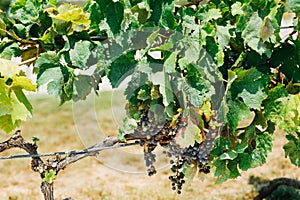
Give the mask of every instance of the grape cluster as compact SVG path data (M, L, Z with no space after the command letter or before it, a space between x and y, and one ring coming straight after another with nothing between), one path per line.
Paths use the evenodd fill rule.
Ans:
M137 126L134 130L135 134L140 136L140 143L144 148L144 159L149 177L157 173L154 165L156 161L156 156L154 152L155 148L159 145L167 149L163 152L170 158L171 170L174 174L168 177L172 183L172 189L177 191L178 194L181 194L183 184L186 182L185 177L185 169L192 166L196 167L199 173L204 173L206 174L210 172L210 153L213 144L213 140L216 136L216 130L210 130L207 122L204 129L209 131L205 134L205 139L202 143L195 142L193 145L183 148L178 144L176 142L176 137L187 125L187 118L183 118L182 114L177 109L178 113L171 119L159 119L155 117L155 113L150 108L153 103L151 99L142 100L137 98L132 101L134 103L127 107L129 112L129 116L135 118L137 113L138 119ZM157 103L163 106L161 100L157 100Z
M178 159L175 163L173 160L170 160L170 164L172 164L171 171L176 174L169 176L169 179L172 183L172 190L177 190L177 193L180 194L181 194L181 192L182 186L185 182L184 178L185 176L182 170L184 163L182 159Z
M168 152L165 151L168 157L171 157L170 163L171 165L171 171L175 174L169 177L172 183L172 189L177 191L178 195L181 193L182 185L185 183L183 169L192 165L196 165L199 173L203 173L207 174L210 173L210 167L209 163L210 163L209 155L213 145L213 141L216 136L217 129L211 129L206 136L205 140L201 143L195 142L194 144L184 148L182 148L177 144L175 140L172 140L168 146Z
M140 120L138 123L138 127L134 130L141 135L145 135L147 138L142 141L144 148L144 161L145 159L148 175L150 176L155 175L156 171L154 164L156 160L156 156L153 152L159 143L162 146L168 146L172 140L173 142L175 137L182 127L187 125L181 120L181 116L179 116L174 125L171 120L161 121L155 120L149 113L149 107L147 104L142 111L140 111ZM180 155L181 153L177 155ZM175 145L170 145L173 146Z

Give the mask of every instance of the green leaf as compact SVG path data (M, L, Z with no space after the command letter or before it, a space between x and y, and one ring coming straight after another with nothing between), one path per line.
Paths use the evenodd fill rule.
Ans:
M86 75L79 75L74 78L73 87L73 94L72 96L74 101L83 100L87 99L86 98L90 93L92 89L92 83L93 85L92 78L93 77Z
M48 182L46 183L52 184L54 180L56 177L56 171L52 169L49 170L49 171L45 173L45 177L41 180L44 182Z
M256 146L251 155L251 159L252 161L251 166L252 168L260 166L266 162L267 155L272 151L273 143L273 138L270 134L266 133L264 133L262 134L257 136L255 142L256 142Z
M17 43L14 43L12 44L7 47L5 47L5 49L1 52L1 56L0 57L6 59L8 59L8 61L4 62L3 64L1 60L0 61L0 65L6 65L10 63L6 63L14 57L20 57L22 53L22 52L19 47Z
M243 15L244 13L242 9L242 3L240 2L235 2L231 7L231 12L233 16L238 15Z
M248 146L249 145L245 143L241 143L237 145L235 149L236 152L240 154L243 153Z
M57 0L49 0L49 4L55 7L57 6Z
M101 20L104 18L106 18L107 23L109 26L112 33L116 34L120 31L121 27L121 24L123 20L124 12L124 8L121 2L117 1L109 0L96 0L96 1L98 4L101 11L102 12L100 12L103 17L98 18Z
M238 153L234 150L230 150L226 152L225 151L222 155L221 154L219 158L221 159L219 160L234 160L238 155Z
M122 128L117 129L119 130L118 139L119 140L122 142L126 142L127 141L125 137L126 133L125 132Z
M224 151L229 149L231 144L230 145L230 141L228 139L224 139L226 138L219 136L221 137L216 138L214 142L215 143L214 147L211 152L211 155L219 157Z
M288 139L288 143L284 145L285 155L287 158L288 156L292 164L296 165L296 166L300 167L300 140L299 135L300 135L299 133L298 138L294 135L290 134L285 137Z
M81 41L76 42L74 47L75 48L70 50L70 58L72 62L73 65L80 68L81 69L87 68L87 61L91 53L91 44L89 41L85 41L79 40Z
M218 158L213 161L213 165L215 166L215 172L214 174L217 178L216 183L219 184L224 182L229 179L230 175L230 171L227 167L227 160L222 160Z
M164 64L165 72L167 73L171 73L175 72L176 63L178 52L172 52L165 61Z
M300 0L287 0L285 7L286 11L292 11L299 14L300 10Z
M130 118L125 117L123 120L123 127L125 131L130 131L134 130L137 126L137 124L135 120Z
M240 97L241 97L244 103L250 108L257 109L255 110L260 110L262 102L267 96L266 91L269 80L269 77L263 74L254 68L252 68L248 70L236 70L237 79L233 82L230 88L231 93L232 91L233 98Z
M218 9L212 8L207 11L203 13L199 13L199 18L205 22L207 22L213 19L217 19L222 17L222 14L220 10Z
M229 32L230 29L234 28L234 26L230 26L228 25L226 26L216 26L217 30L217 39L220 46L224 49L228 44L231 37L232 37L230 33Z
M233 161L229 161L227 167L228 165L229 172L230 170L230 174L229 178L234 179L242 175L239 173L238 166L238 161L236 160L231 160Z
M180 66L186 66L186 65L191 63L195 63L199 60L200 56L204 56L202 55L201 55L199 50L200 48L199 42L199 38L185 38L181 40L182 45L187 48L185 52L184 53L184 57L180 58L179 61L178 60Z
M60 61L58 55L53 51L47 51L49 52L45 53L40 54L40 55L35 63L35 65L34 67L39 70L38 75L38 79L45 69L46 69L54 67L58 67L60 65Z
M64 83L64 79L63 74L60 67L53 67L55 68L51 68L47 69L40 74L37 81L38 87L40 87L45 84L47 84L47 88L48 94L54 95L55 96L59 98L62 92L61 90L62 90Z
M148 79L148 74L137 70L132 75L130 82L128 83L128 87L126 88L124 93L126 97L127 100L129 100L135 95L134 92L140 87L145 84Z
M0 116L8 114L10 114L12 110L12 104L8 95L9 95L9 90L5 83L4 79L2 78L0 78Z
M133 52L131 52L124 55L122 55L118 58L110 65L109 69L108 78L113 88L117 88L122 82L123 80L134 72L134 68L136 67L137 63L138 62L134 59L134 55Z
M175 29L175 28L177 25L177 23L174 16L173 12L175 8L174 3L176 2L172 0L164 0L162 6L161 17L159 23L162 27L170 28L171 29Z
M251 164L252 160L250 159L252 159L250 154L246 153L241 153L243 154L239 154L238 161L239 159L239 168L244 171L249 170L247 169L251 168Z
M32 141L35 143L39 142L41 140L37 137L32 137Z
M13 108L11 114L11 119L13 124L16 124L16 121L25 121L30 113L25 105L21 102L19 100L15 94L14 91L12 94L11 92L11 96L12 108Z
M165 121L166 119L166 113L164 111L164 106L156 101L151 101L149 112L150 110L153 113L154 117L155 120L158 121Z
M300 94L296 95L290 95L287 97L282 97L277 99L271 103L267 104L266 107L266 117L279 126L279 128L285 131L290 132L296 132L300 131Z
M137 99L144 101L151 98L151 96L148 91L147 91L143 89L142 89L138 92Z
M173 93L169 77L169 75L163 71L160 71L152 74L150 79L153 84L155 85L159 85L159 89L161 96L162 94L163 99L163 103L166 108L170 103L174 101L173 97Z
M203 101L202 97L200 93L197 89L191 87L188 91L186 91L190 98L190 100L189 98L191 104L197 107L199 107L203 105Z
M227 108L228 110L226 118L227 118L226 120L229 126L232 131L235 131L239 123L240 122L244 119L249 117L251 112L250 111L249 107L247 106L242 102L238 100L234 101L230 100L227 103Z
M300 83L300 75L299 77L300 71L300 62L299 64L300 57L299 50L300 46L300 42L298 40L293 42L294 43L293 45L288 42L282 44L274 50L272 55L270 59L270 64L272 68L278 68L279 66L279 71L283 73L284 74L287 81L291 81Z
M251 48L257 52L261 55L264 53L265 53L266 49L260 39L260 27L262 26L263 20L259 17L258 12L254 12L251 17L245 28L242 33L242 37L244 38L246 44Z
M26 27L22 24L14 24L15 30L16 28L16 33L19 37L24 38L26 33Z

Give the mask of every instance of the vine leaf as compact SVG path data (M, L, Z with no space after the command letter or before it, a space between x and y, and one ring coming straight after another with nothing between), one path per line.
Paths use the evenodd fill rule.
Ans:
M251 155L252 162L251 165L252 168L260 166L266 162L266 160L268 153L272 151L273 143L273 139L271 135L267 133L263 133L263 134L257 136L256 140L256 146Z
M267 96L267 94L265 91L267 87L269 81L269 77L263 74L254 68L247 70L236 70L235 72L237 76L237 78L232 84L230 88L231 93L232 91L233 98L240 97L246 105L250 108L257 109L255 110L260 110L262 102Z
M188 166L184 166L183 172L185 176L186 180L187 186L189 186L193 180L197 172L197 163L192 163L192 164Z
M222 12L221 14L220 9L219 9L211 8L213 9L209 9L207 12L201 13L198 14L199 18L203 20L205 22L207 22L213 19L217 19L222 17Z
M278 98L268 99L265 104L267 105L265 106L266 112L266 117L277 125L279 126L279 128L285 131L290 132L297 132L299 131L300 123L300 96L299 94L297 95L291 95L284 97ZM275 95L279 95L282 93L280 89L281 88L274 88L271 94L275 97Z
M122 82L123 80L134 72L134 68L136 67L137 63L137 61L135 61L133 52L131 52L124 55L122 55L115 60L113 62L109 67L108 78L113 88L117 88Z
M6 133L10 133L11 131L15 129L16 126L18 126L18 124L13 124L12 121L11 115L7 115L9 114L0 116L0 128L6 132Z
M11 93L11 100L13 109L12 110L11 115L12 123L15 124L19 120L25 121L26 120L28 115L28 111L25 105L21 102L19 100L15 94L16 93Z
M193 146L195 142L196 142L200 143L202 139L200 133L201 131L198 126L193 123L190 120L187 127L185 130L183 138L181 144L184 147Z
M83 40L76 42L74 47L75 48L70 50L70 58L72 62L73 65L82 69L89 67L85 64L87 64L87 61L91 53L90 51L91 49L91 43L88 41L81 41Z
M52 169L50 169L48 173L48 170L45 174L45 177L41 180L44 182L48 182L46 183L52 184L54 180L56 177L56 171Z
M169 76L165 71L158 71L160 72L153 73L150 79L154 85L159 85L159 89L161 96L162 94L163 99L163 103L165 107L166 107L172 102L174 98L172 89Z
M228 111L226 117L226 121L232 131L235 131L239 123L240 122L244 119L249 117L251 112L248 106L242 102L238 100L234 101L230 100L227 103L227 107Z
M220 156L220 160L234 160L238 155L238 153L234 150L230 150L226 152L225 152L221 155Z
M57 6L57 0L49 0L49 4L55 7Z
M10 78L15 75L19 73L21 68L16 64L15 64L9 60L1 58L0 59L0 67L1 65L0 71L1 75L6 77L9 78Z
M92 83L93 85L92 78L93 77L86 75L79 75L74 78L73 87L73 94L72 96L74 101L83 100L87 99L86 98L90 93L92 89Z
M53 68L49 68L42 72L42 74L38 76L38 80L37 81L38 87L40 87L45 84L47 84L47 93L55 96L58 98L60 98L62 91L61 91L64 84L64 79L63 74L60 67L55 67Z
M24 89L28 91L33 91L33 93L36 89L36 85L34 85L30 79L26 77L22 76L13 76L12 78L13 82L12 83L12 87L18 87Z
M251 164L252 160L251 159L251 155L247 153L241 153L238 158L239 160L239 168L244 171L249 170L247 169L251 168Z
M8 88L7 88L4 80L2 79L0 79L0 116L5 115L11 113L12 107L12 105L10 99L8 95Z
M222 160L219 158L218 158L213 161L213 165L215 166L215 171L214 175L217 177L216 182L218 184L222 183L229 179L230 175L230 171L227 166L227 162L226 160Z
M285 154L286 158L288 156L291 162L292 163L297 166L300 167L300 134L298 134L298 138L294 135L290 134L285 137L288 139L288 143L284 145Z
M111 31L113 34L117 34L120 30L121 28L121 24L123 20L124 12L124 8L121 2L117 1L109 0L96 0L97 4L98 4L101 11L99 14L100 14L98 18L94 18L94 20L100 20L96 22L98 22L98 25L105 17L106 19L106 21L109 26Z
M260 33L260 39L261 37L264 42L266 41L273 36L274 32L274 29L269 18L267 16L264 20L263 25L261 28Z
M46 10L52 18L65 21L68 22L72 22L73 24L82 25L90 25L89 15L82 9L70 4L63 4L57 8L58 13L56 16L53 11L57 9L53 8L48 8L48 10Z
M172 0L165 0L167 1L163 1L162 7L161 16L159 23L162 27L167 27L171 29L174 29L177 25L177 23L175 19L173 14L173 10L175 9L174 3L176 2Z
M228 26L219 26L215 27L217 28L217 39L220 46L224 49L228 44L231 37L232 37L229 31L229 30L234 28L234 26L230 26L226 25Z
M261 27L263 22L261 18L259 17L258 12L254 12L251 17L245 28L242 33L242 37L243 37L245 41L248 45L250 47L261 55L264 53L265 53L266 49L260 39L260 29L257 27Z

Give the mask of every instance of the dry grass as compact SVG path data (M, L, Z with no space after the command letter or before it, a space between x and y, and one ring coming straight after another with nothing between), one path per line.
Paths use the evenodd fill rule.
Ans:
M270 155L267 162L264 166L244 172L240 178L218 185L214 184L215 178L211 174L202 181L202 177L196 178L190 186L184 190L183 195L177 195L172 190L168 179L169 173L165 158L161 156L157 165L161 168L156 176L150 177L146 176L141 148L129 148L102 152L98 158L87 158L70 166L59 174L55 182L55 193L56 199L62 199L66 197L72 197L77 200L97 199L151 199L155 200L192 199L204 200L209 199L231 199L251 199L256 193L252 185L248 184L249 176L254 175L266 179L273 179L279 177L287 177L300 179L300 170L290 164L289 160L284 158L282 146L286 141L279 131L274 144L274 150ZM31 96L34 107L34 117L21 126L24 137L30 139L34 136L40 138L39 147L39 152L48 152L81 149L98 141L108 135L113 135L117 133L117 128L124 116L123 99L119 93L104 92L99 98L91 98L87 101L74 104L68 103L60 107L58 101L46 96ZM30 159L0 161L1 176L0 181L0 199L22 200L33 199L43 199L39 187L41 181L39 175L30 170ZM18 150L11 150L0 155L20 154L24 152ZM9 137L3 133L0 137L1 141ZM162 155L159 149L157 154Z

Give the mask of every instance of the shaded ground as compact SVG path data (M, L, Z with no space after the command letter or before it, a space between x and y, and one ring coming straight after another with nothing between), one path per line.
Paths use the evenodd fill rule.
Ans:
M284 158L284 153L281 146L286 142L283 136L278 131L274 145L274 150L269 157L267 162L264 166L244 172L240 178L218 185L214 184L215 178L211 175L205 177L197 177L189 187L184 189L183 194L179 195L172 191L170 183L168 179L169 173L165 158L161 155L158 164L160 168L157 175L150 177L146 176L142 153L142 149L134 147L120 150L106 151L100 154L98 160L94 158L85 159L70 166L60 173L55 181L55 193L56 199L62 199L66 197L72 197L76 199L137 199L151 199L155 200L166 199L195 199L199 200L214 199L240 199L251 199L256 193L252 185L248 184L249 176L254 175L266 179L273 179L279 177L286 177L300 179L300 169L290 164L289 160ZM81 149L98 141L105 136L117 134L117 128L121 121L124 114L122 97L117 93L104 92L100 98L91 98L83 103L79 103L73 106L70 102L58 108L59 102L46 96L32 96L34 111L34 117L23 124L21 128L25 138L30 139L34 136L39 138L39 152L67 151L68 150ZM43 198L40 192L40 179L39 175L30 170L30 159L0 160L0 199L22 200ZM17 150L13 150L0 155L24 154L24 152ZM1 132L0 141L10 137ZM159 156L162 151L158 150Z

